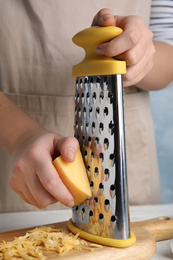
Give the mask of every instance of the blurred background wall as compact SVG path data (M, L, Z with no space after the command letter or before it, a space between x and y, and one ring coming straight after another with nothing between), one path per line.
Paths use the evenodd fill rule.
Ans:
M159 166L160 173L161 179L161 202L164 204L169 203L173 203L173 83L166 88L162 90L156 91L151 91L150 94L151 104L152 110L155 129L155 133L157 150Z

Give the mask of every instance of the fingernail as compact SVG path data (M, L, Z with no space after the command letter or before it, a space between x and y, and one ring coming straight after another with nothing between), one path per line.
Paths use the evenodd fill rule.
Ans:
M103 54L103 50L98 46L96 49L96 52L99 54Z
M105 22L107 19L113 18L113 15L107 14L105 15L103 15L102 18Z
M76 155L75 151L71 149L68 149L67 153L68 157L72 159L73 161L75 159L75 155Z
M69 207L73 207L75 205L74 201L70 201L67 205Z
M113 18L113 16L109 14L106 14L99 17L99 23L103 24L101 23L104 22L108 20Z

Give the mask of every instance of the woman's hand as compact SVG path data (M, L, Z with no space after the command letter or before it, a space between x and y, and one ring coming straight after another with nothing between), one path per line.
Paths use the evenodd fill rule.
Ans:
M137 16L129 16L125 17L119 16L114 16L111 10L107 9L102 9L95 16L93 21L92 26L115 26L119 27L123 29L123 33L109 42L99 45L96 50L99 54L107 56L114 57L119 60L123 60L126 61L127 71L125 75L123 75L123 82L124 86L129 86L134 85L141 81L149 72L153 66L153 61L155 50L152 39L153 39L153 35L151 31L145 26L141 18Z
M74 200L72 196L66 187L61 180L57 172L52 163L52 158L54 158L61 154L66 161L70 162L74 161L78 147L78 140L72 137L65 138L57 134L48 132L41 128L33 134L28 137L27 132L23 141L19 142L15 148L13 154L13 165L11 173L9 182L12 189L26 202L35 206L39 208L43 208L58 201L67 206L72 207L74 204Z

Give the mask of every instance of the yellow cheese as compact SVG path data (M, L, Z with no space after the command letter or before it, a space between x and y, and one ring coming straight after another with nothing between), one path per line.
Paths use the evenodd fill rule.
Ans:
M91 191L89 181L86 173L86 169L83 160L80 150L79 148L76 155L75 161L70 163L65 161L62 157L62 156L57 157L53 162L54 166L63 182L66 186L72 195L74 199L75 204L78 205L82 204L85 200L91 197Z
M12 241L7 242L3 241L0 245L0 260L5 260L9 259L13 260L15 259L17 260L22 259L29 260L38 259L43 260L47 259L52 258L46 251L50 251L55 252L59 255L56 256L63 255L72 249L79 250L83 250L92 251L96 248L102 247L96 244L92 244L78 238L79 234L74 235L65 230L61 229L56 229L46 226L42 226L36 228L29 231L23 236L17 237Z

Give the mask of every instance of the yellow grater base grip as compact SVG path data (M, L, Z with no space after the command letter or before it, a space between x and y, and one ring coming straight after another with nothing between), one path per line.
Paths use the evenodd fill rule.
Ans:
M115 247L119 248L123 248L131 246L136 242L136 238L134 234L131 231L130 236L128 239L120 239L108 238L95 235L89 233L82 230L78 228L73 224L72 220L71 218L68 222L68 226L69 230L75 234L78 234L79 232L79 236L84 239L95 243L100 244L107 246Z

